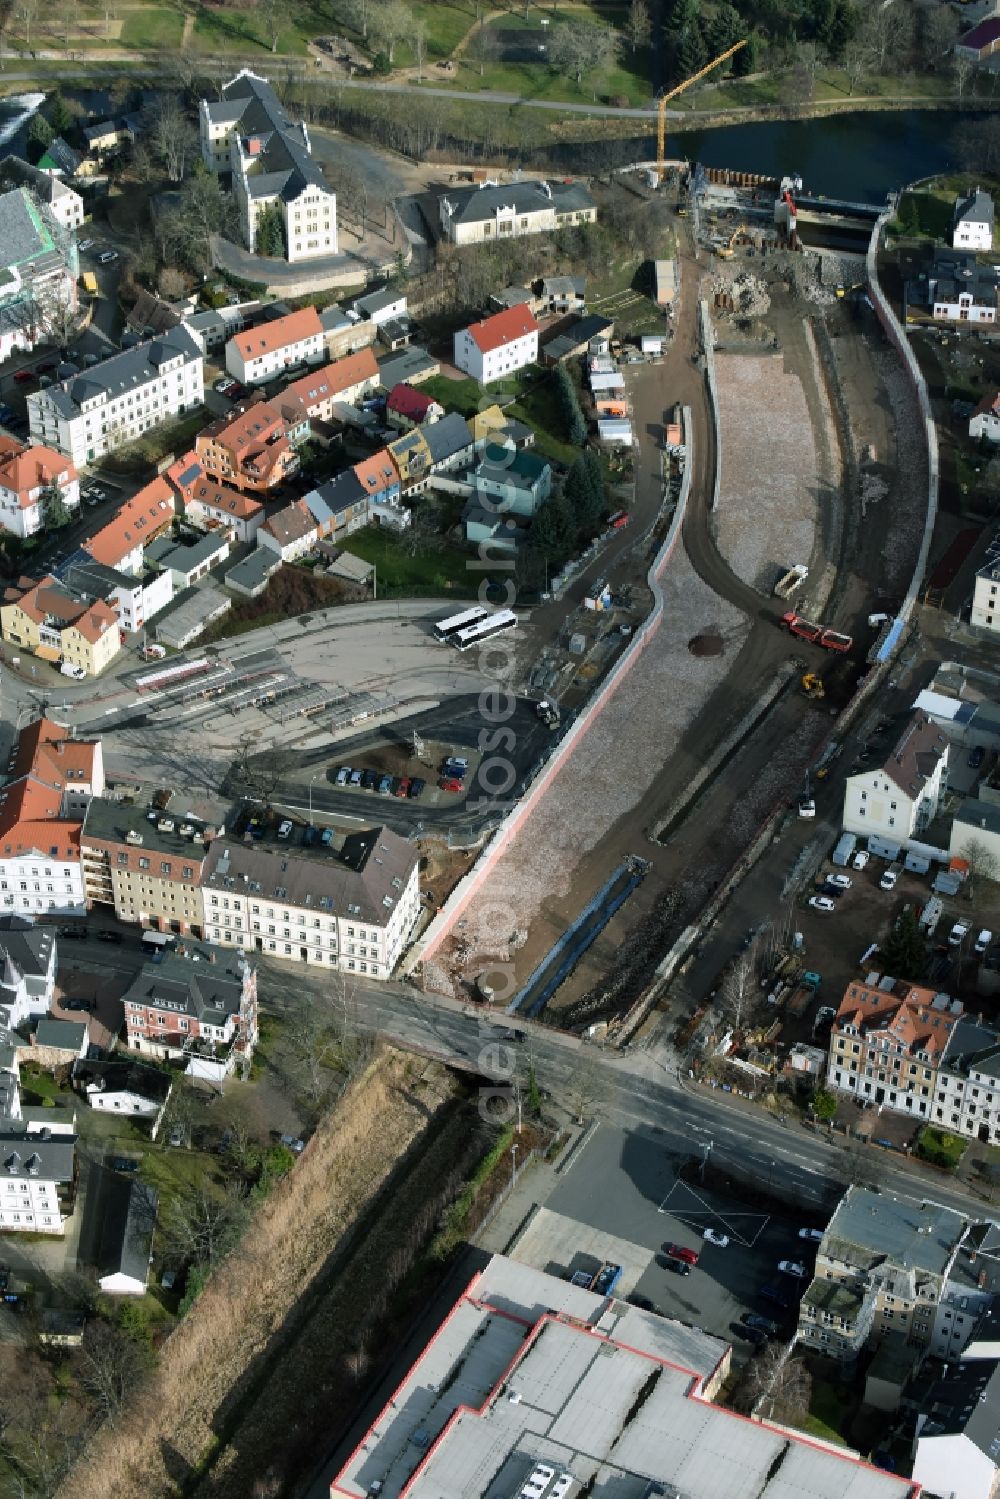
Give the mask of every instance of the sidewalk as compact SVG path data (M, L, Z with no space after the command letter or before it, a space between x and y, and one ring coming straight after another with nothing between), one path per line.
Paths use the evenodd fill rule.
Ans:
M587 1122L583 1127L569 1126L566 1132L570 1137L553 1163L538 1157L517 1173L517 1180L512 1189L508 1187L501 1205L492 1218L474 1236L475 1245L489 1253L503 1253L534 1208L543 1206L553 1191L569 1170L591 1132L600 1122L595 1119Z

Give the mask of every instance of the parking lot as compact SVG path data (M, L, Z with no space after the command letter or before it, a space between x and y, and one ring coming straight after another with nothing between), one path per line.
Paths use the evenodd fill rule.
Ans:
M608 1260L623 1266L617 1293L733 1342L735 1357L748 1357L751 1350L740 1318L746 1313L767 1316L789 1335L793 1329L798 1295L812 1271L814 1245L799 1238L799 1228L824 1226L812 1217L790 1219L776 1202L773 1212L679 1179L677 1170L703 1142L668 1137L654 1128L632 1131L601 1125L514 1248L513 1258L565 1277L579 1270L595 1272ZM697 1252L698 1260L688 1273L678 1272L676 1258L664 1252L666 1243ZM800 1262L809 1274L800 1281L777 1268L780 1259ZM789 1304L785 1309L760 1295L762 1286L774 1286ZM704 1240L706 1229L727 1240L725 1247Z

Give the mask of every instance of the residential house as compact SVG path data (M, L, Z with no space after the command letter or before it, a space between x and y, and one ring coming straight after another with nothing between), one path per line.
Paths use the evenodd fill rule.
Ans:
M78 468L90 464L179 415L197 410L203 403L204 356L196 337L183 325L114 355L96 366L27 397L31 437L66 453Z
M318 538L337 540L365 526L369 522L370 502L364 487L355 470L348 470L303 496L303 502L315 521Z
M202 100L199 111L202 158L209 170L231 174L232 189L239 206L244 245L252 251L256 248L256 233L261 214L271 209L280 215L286 260L293 263L338 255L337 200L326 184L321 168L312 160L309 134L305 123L292 121L268 82L245 68L223 88L220 101Z
M299 468L299 457L294 444L308 434L308 419L303 415L294 419L283 413L278 403L258 400L238 406L233 414L211 423L198 434L195 441L195 451L207 476L238 490L264 494L285 482Z
M994 1220L969 1221L956 1257L951 1265L939 1300L932 1333L930 1353L934 1359L973 1358L982 1356L984 1348L991 1356L996 1356L994 1339L1000 1322L1000 1226Z
M94 561L85 552L74 556L63 573L68 586L78 595L84 594L103 599L116 613L121 630L131 635L139 632L170 604L174 595L173 579L167 574L144 568L138 575L125 573Z
M910 721L883 766L849 775L845 784L842 824L844 831L864 835L880 835L901 843L920 835L936 815L944 793L950 743L943 731L926 716L918 713Z
M978 251L988 251L992 250L994 222L994 206L992 197L977 186L974 191L956 200L953 214L951 243L953 247Z
M997 318L998 276L995 266L978 264L975 251L937 248L925 274L920 280L907 282L906 293L907 305L927 309L934 321L944 323L966 323L979 326L996 324Z
M499 405L495 404L473 414L470 420L476 451L480 451L491 442L501 447L527 448L535 444L535 433L528 425L512 417L508 417Z
M237 380L248 386L264 383L285 371L305 364L318 365L325 359L326 350L325 337L316 307L309 306L235 334L226 344L226 368Z
M554 231L560 228L596 222L597 205L584 183L565 180L525 181L503 185L485 183L479 187L451 190L438 198L438 217L442 236L452 244L465 245Z
M1000 50L1000 17L994 16L983 20L969 31L961 36L954 46L955 56L974 62L984 62Z
M530 287L516 286L512 285L490 294L489 304L497 310L502 310L516 306L524 306L537 314L540 307L540 297Z
M73 178L79 173L83 158L60 136L56 136L45 149L38 163L38 169L47 175Z
M377 359L379 373L378 384L381 389L387 392L400 383L416 385L439 374L441 368L439 360L417 346L411 345L392 353L382 355Z
M550 314L585 311L586 276L549 276L542 278L540 288L540 311Z
M432 473L447 473L469 467L475 458L475 445L469 424L459 412L450 412L440 420L424 426L423 433L430 455Z
M235 490L208 477L196 453L191 451L166 470L166 476L177 492L184 507L185 518L192 524L207 530L223 530L240 542L252 542L265 518L264 505L252 495Z
M1000 858L1000 806L993 799L982 796L962 798L953 815L949 841L949 853L952 860L962 860L966 858L972 844L974 850L982 850L987 857Z
M143 1296L146 1292L158 1206L156 1190L134 1177L127 1179L112 1175L104 1185L100 1223L100 1239L96 1256L98 1284L103 1294Z
M0 188L8 190L21 186L27 187L38 200L46 207L52 218L62 229L74 231L80 228L84 219L84 203L80 195L54 174L30 165L15 154L0 159Z
M72 594L50 574L35 584L26 579L5 591L0 609L0 631L4 639L17 647L53 664L68 663L76 666L87 676L98 676L119 653L121 646L117 614L103 599L92 600Z
M30 1232L51 1236L61 1236L74 1208L77 1172L75 1149L75 1114L69 1120L59 1120L66 1128L54 1128L52 1112L48 1111L49 1124L43 1117L30 1117L15 1104L16 1114L0 1114L0 1231L5 1234ZM5 1054L0 1065L16 1067L17 1050L9 1043L0 1048ZM13 1094L17 1097L16 1070ZM8 1102L11 1094L5 1089Z
M202 883L206 937L211 941L263 952L282 959L383 978L390 977L400 958L419 911L418 854L407 841L380 825L367 830L336 838L331 846L317 851L245 846L220 838L210 848Z
M13 1031L31 1018L47 1015L53 1002L56 970L57 948L54 930L48 926L37 927L32 920L17 914L0 915L0 1030Z
M389 394L386 401L386 418L390 424L401 430L407 430L411 427L430 424L438 421L444 414L444 409L439 403L418 388L405 384L398 384Z
M315 546L320 534L318 521L303 499L296 499L267 519L257 533L258 546L277 552L283 562L293 561L308 554Z
M552 471L547 461L523 450L499 450L489 445L476 468L473 479L477 504L486 511L507 517L517 516L531 520L552 492Z
M206 852L213 838L224 831L225 816L222 808L209 808L199 816L187 800L181 813L95 796L87 808L79 837L86 906L111 907L119 920L185 936L202 934L203 905L199 886Z
M987 1144L1000 1143L1000 1033L968 1016L962 1016L950 1034L942 1061L934 1101L933 1122L949 1132Z
M99 157L110 153L117 149L121 141L121 133L115 121L108 119L84 127L82 133L88 153Z
M27 187L21 186L0 194L0 361L8 360L16 350L30 351L51 336L53 323L61 323L65 310L77 308L77 280L79 265L74 234L63 229Z
M170 574L173 587L176 592L194 585L215 567L222 564L230 554L231 536L225 530L216 529L205 534L176 541L170 537L162 537L147 547L147 558L153 566Z
M431 456L425 432L419 428L414 428L388 443L386 448L399 475L402 493L419 492L425 488L431 471Z
M334 413L334 407L340 403L356 404L377 389L379 376L375 355L369 347L358 352L335 361L305 376L286 387L277 399L275 404L294 403L311 419L329 421Z
M915 1359L931 1346L936 1310L968 1228L963 1214L930 1201L850 1185L832 1216L817 1250L814 1275L800 1302L797 1338L806 1350L851 1367L866 1346L877 1345L884 1336L901 1334L909 1340Z
M922 1485L922 1492L930 1496L939 1495L952 1499L994 1499L1000 1483L1000 1361L975 1359L946 1365L925 1398L926 1409L917 1415L912 1470L914 1481Z
M71 514L79 510L80 500L78 475L75 467L63 454L43 445L27 446L0 432L0 526L23 539L34 534L45 526L45 504L48 493L57 493L63 505Z
M407 300L406 293L400 289L384 286L354 299L349 308L360 318L371 322L377 327L388 322L404 318L407 314Z
M90 800L105 789L101 742L69 739L63 727L43 717L21 730L16 739L8 780L0 790L0 909L5 915L16 914L24 917L82 915L86 908L80 853L81 822Z
M197 339L206 353L213 353L224 347L234 335L243 331L247 325L247 309L238 305L196 311L183 317L184 324ZM257 304L248 304L253 308Z
M173 527L175 516L175 493L162 475L153 480L120 506L110 521L91 537L82 542L82 548L94 561L127 574L140 575L144 565L144 546Z
M877 983L849 983L831 1028L827 1084L837 1091L847 1093L859 1101L931 1121L938 1091L938 1074L949 1040L963 1013L962 1004L932 990L886 976Z
M355 465L353 470L371 506L393 506L398 507L401 495L400 476L389 450L383 449Z
M537 362L539 326L532 313L526 308L517 306L492 315L454 334L454 362L457 367L483 384L488 384Z
M976 407L969 421L969 436L975 440L985 439L994 443L1000 443L1000 391L994 391L983 397Z
M234 954L219 947L185 940L172 950L164 950L160 961L146 963L123 996L127 1045L132 1050L166 1060L186 1061L189 1075L221 1080L238 1070L247 1075L258 1037L256 971L242 953Z
M550 367L569 359L581 357L586 354L594 340L609 341L614 332L614 320L599 314L590 314L572 322L569 326L546 342L542 350L542 362Z
M170 1075L130 1056L124 1059L80 1060L73 1066L72 1079L74 1089L81 1094L92 1109L125 1117L151 1120L151 1136L155 1141L172 1088Z

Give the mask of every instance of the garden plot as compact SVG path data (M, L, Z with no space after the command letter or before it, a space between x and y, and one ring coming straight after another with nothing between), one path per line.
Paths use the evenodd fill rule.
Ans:
M575 874L596 846L605 844L609 867L617 857L609 842L615 826L642 807L654 787L658 796L665 791L663 768L682 735L729 672L750 628L744 615L718 598L696 574L684 551L679 547L663 574L664 614L657 632L555 776L533 814L522 824L492 867L487 890L466 908L458 942L445 944L434 963L426 965L425 980L436 988L449 989L448 968L465 970L469 954L509 960L512 934L530 928L544 908L571 895L581 908L594 892L578 885ZM721 640L718 654L693 654L691 640L711 636Z
M779 574L792 565L809 562L816 532L820 478L811 420L801 380L786 369L782 356L718 355L716 361L719 402L721 477L717 522L719 550L740 579L769 595Z

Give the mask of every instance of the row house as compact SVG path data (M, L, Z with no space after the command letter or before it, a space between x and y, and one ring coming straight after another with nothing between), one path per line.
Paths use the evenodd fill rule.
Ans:
M454 363L461 370L483 384L488 384L538 362L539 325L531 311L525 306L513 306L456 332L454 336Z
M29 537L42 529L45 523L45 501L48 494L55 494L71 515L79 512L80 501L79 480L75 466L62 454L44 445L27 446L0 432L0 527L22 538Z
M302 412L311 420L330 421L337 403L357 405L378 388L379 371L373 350L366 348L327 364L289 384L275 401L281 408L290 407L289 414L301 420Z
M220 838L211 845L202 884L206 940L285 959L375 977L389 977L395 968L419 912L418 856L406 841L384 827L346 835L340 847L310 855L242 845Z
M320 316L326 342L327 357L332 360L368 347L375 342L378 331L377 325L369 321L359 320L355 315L348 315L338 304L332 304L321 311Z
M398 507L401 495L400 475L388 450L384 449L354 465L352 471L371 506L389 506Z
M81 821L90 800L104 791L104 774L101 742L68 739L65 729L44 717L22 730L16 740L7 783L0 790L0 910L23 917L81 915L86 908L80 853Z
M29 394L27 401L31 438L66 454L79 469L136 440L161 424L202 406L204 394L204 356L198 340L182 325L110 357L99 364L50 387Z
M110 521L82 544L83 551L96 562L129 575L140 576L144 568L144 549L147 544L172 529L176 514L175 496L171 486L163 476L158 476L119 507Z
M934 991L888 977L877 982L849 983L832 1026L827 1073L827 1085L863 1103L869 1103L928 1121L932 1120L940 1068L948 1045L963 1012L962 1004Z
M946 790L949 742L942 729L923 713L917 713L911 719L883 765L846 777L842 822L844 830L860 835L879 836L901 843L920 835L937 814Z
M256 400L238 407L234 414L217 420L205 428L196 438L195 452L207 476L238 491L265 494L283 483L298 470L299 458L295 444L308 437L308 419L303 415L289 421L276 402Z
M183 506L185 520L202 530L222 530L240 542L253 542L265 518L265 506L252 495L240 492L208 477L197 454L191 451L166 470L166 477L175 489Z
M5 591L0 609L0 633L4 639L17 647L53 664L65 663L76 667L79 674L91 677L99 675L119 653L122 646L117 614L105 600L73 595L50 574L35 584L23 578L18 585Z
M321 521L304 499L296 499L269 517L261 527L257 535L258 546L277 553L283 562L295 561L311 552L320 538Z
M57 949L54 929L49 926L36 926L30 918L8 913L0 916L0 1026L12 1031L32 1018L47 1016L53 1003L55 986Z
M220 823L126 803L95 797L87 807L80 838L85 893L88 906L101 905L112 909L119 920L186 936L201 936L203 912L200 886L206 854L212 839L224 830Z
M125 573L92 560L82 553L73 558L67 566L64 575L69 586L77 592L103 599L115 612L121 629L128 634L140 633L175 597L171 576L146 567L140 574Z
M163 953L159 962L147 962L122 997L128 1050L170 1061L185 1061L190 1075L219 1081L239 1070L246 1077L258 1038L256 971L244 956L188 940Z
M444 408L423 390L401 382L391 390L386 400L386 418L389 423L401 430L436 422L444 416Z
M227 342L225 355L226 369L236 379L248 386L264 383L287 370L305 364L320 364L326 356L326 346L324 333L317 310L310 306L238 333Z

